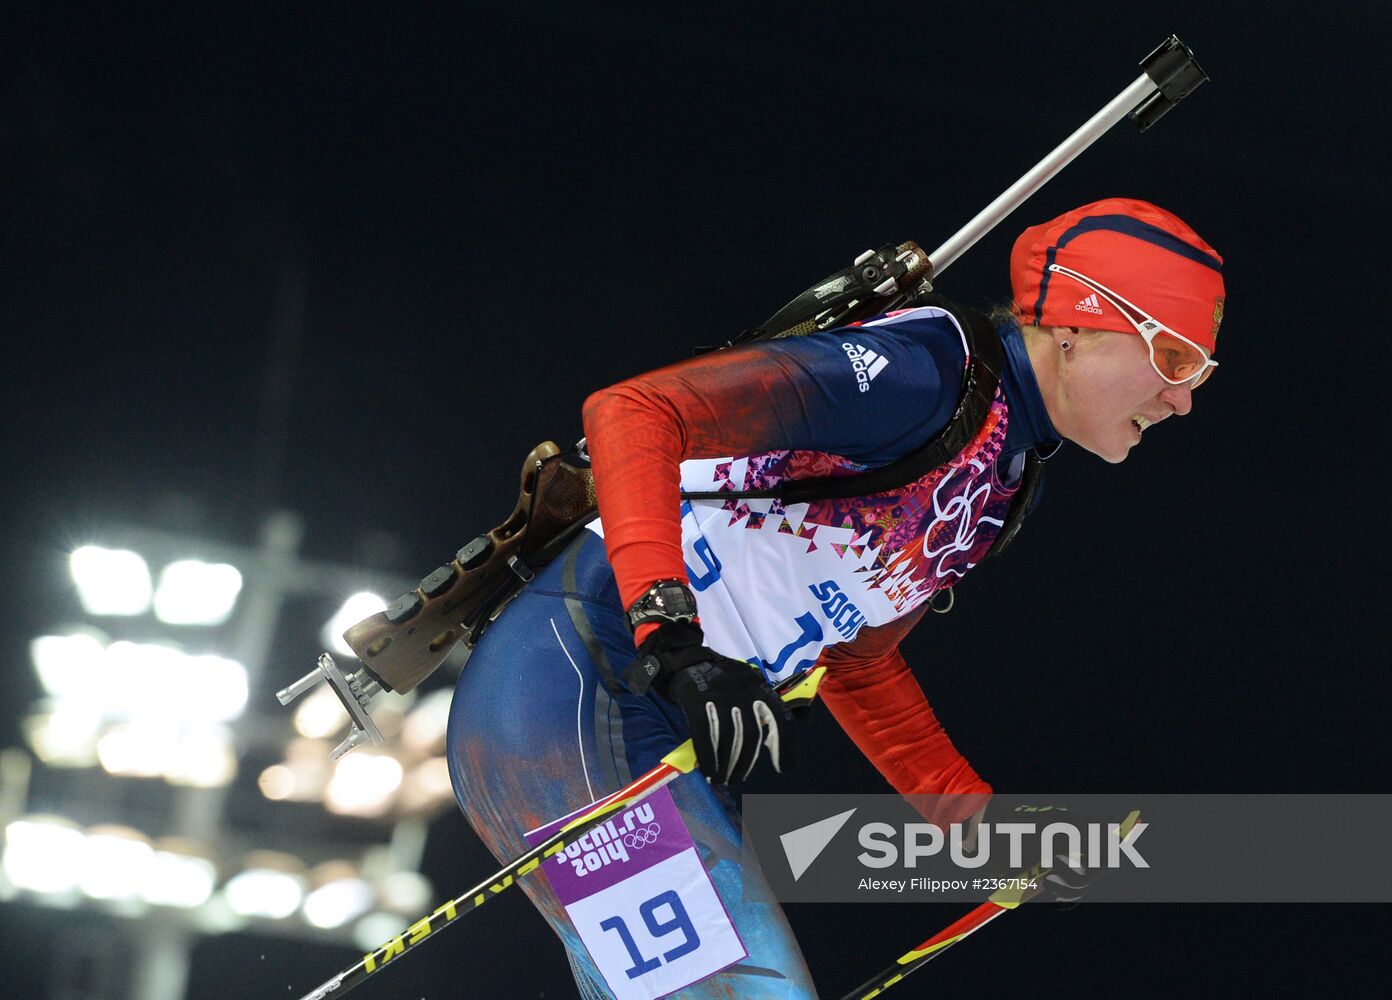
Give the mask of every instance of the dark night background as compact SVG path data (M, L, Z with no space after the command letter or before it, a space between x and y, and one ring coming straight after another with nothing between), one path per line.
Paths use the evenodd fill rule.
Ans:
M1377 659L1387 554L1380 482L1387 453L1378 397L1388 356L1382 332L1388 198L1386 20L1372 5L1073 4L636 6L537 2L523 5L142 7L33 5L10 16L0 46L0 318L6 438L2 746L20 744L19 713L38 693L26 645L46 624L71 539L120 520L157 525L177 494L208 536L250 544L262 514L278 505L307 517L306 554L348 560L373 552L381 568L416 577L512 509L520 459L540 439L574 440L587 392L748 327L867 247L912 237L932 249L1138 74L1137 61L1171 31L1190 45L1213 80L1146 135L1122 123L952 268L938 289L969 304L1005 297L1007 252L1019 229L1100 196L1146 197L1178 212L1225 256L1228 299L1217 372L1188 419L1166 422L1119 468L1068 447L1050 465L1046 499L1010 555L973 573L951 614L925 623L905 648L942 720L981 774L1005 791L1389 792L1386 661ZM1234 906L1025 908L998 922L897 988L903 996L1329 994L1387 975L1385 908ZM518 893L477 914L355 997L573 996L562 952ZM961 906L794 907L789 914L825 996L836 996L959 914ZM190 998L296 997L357 958L355 952L242 935L204 940L195 955ZM81 915L2 907L4 995L44 998L55 925ZM881 790L882 781L822 712L797 775L759 790ZM493 867L459 815L433 823L425 869L443 899ZM310 669L312 650L290 649L270 667L275 687ZM301 335L275 319L303 288ZM1303 850L1328 850L1338 831L1301 831ZM257 711L276 711L270 688L251 692ZM91 921L93 936L120 934L119 924Z

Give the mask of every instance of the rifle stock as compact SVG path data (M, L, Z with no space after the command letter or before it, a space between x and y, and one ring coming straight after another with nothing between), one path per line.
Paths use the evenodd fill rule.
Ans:
M401 596L388 608L357 623L343 632L346 643L385 688L404 694L438 669L460 640L472 647L488 624L536 571L557 554L561 544L594 516L596 508L592 476L587 465L573 464L554 442L546 441L533 448L522 465L519 498L511 514L498 526L459 549L454 558L421 580L416 589Z

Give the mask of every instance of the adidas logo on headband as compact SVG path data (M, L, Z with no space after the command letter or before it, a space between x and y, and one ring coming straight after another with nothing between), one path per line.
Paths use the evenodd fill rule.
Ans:
M1078 311L1097 315L1101 315L1103 311L1099 304L1096 293L1092 293L1077 303L1074 308Z

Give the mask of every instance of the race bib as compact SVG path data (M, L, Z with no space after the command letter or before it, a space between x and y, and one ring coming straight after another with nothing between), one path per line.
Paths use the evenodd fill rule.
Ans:
M668 788L663 788L586 833L541 866L611 992L620 1000L654 1000L704 979L747 956L747 952L713 886ZM589 806L525 835L531 846L543 841Z

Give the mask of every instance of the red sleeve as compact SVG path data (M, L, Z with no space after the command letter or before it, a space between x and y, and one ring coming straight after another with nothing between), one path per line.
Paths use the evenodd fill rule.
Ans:
M953 744L937 719L923 691L898 650L899 642L927 610L923 608L890 625L862 629L855 642L827 647L818 663L828 668L818 693L840 725L896 791L902 794L989 794L992 787L981 779Z
M788 436L787 428L806 419L806 408L794 360L775 353L737 348L724 350L651 372L592 394L584 405L584 428L594 474L599 511L604 525L606 549L624 606L629 607L658 579L688 580L681 549L679 462L687 458L753 453L779 446ZM635 638L640 643L656 626L642 626Z

